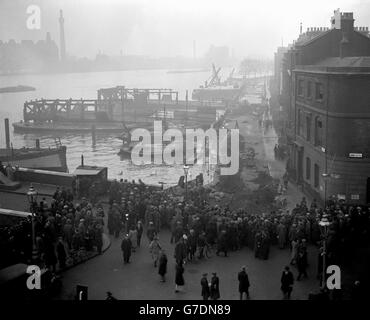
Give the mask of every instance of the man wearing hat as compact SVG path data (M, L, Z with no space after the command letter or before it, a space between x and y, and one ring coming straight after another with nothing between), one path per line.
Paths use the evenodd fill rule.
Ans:
M186 242L187 238L186 235L185 237L181 237L180 241L176 243L174 256L177 264L183 263L187 256L187 246ZM186 237L186 239L184 238Z
M125 235L122 241L121 245L121 249L123 253L124 264L129 263L129 261L131 254L132 245L131 240L127 237L129 236Z
M201 285L202 291L201 289L201 294L203 298L203 300L208 300L210 296L210 288L209 283L207 277L207 273L202 274Z
M210 290L210 294L211 300L216 300L220 298L219 283L219 279L217 276L216 272L213 272L212 275L213 275L211 281Z
M250 284L248 275L246 271L246 267L244 266L243 266L238 274L239 287L240 299L241 300L243 300L243 294L246 293L246 296L248 300L249 298L249 290Z

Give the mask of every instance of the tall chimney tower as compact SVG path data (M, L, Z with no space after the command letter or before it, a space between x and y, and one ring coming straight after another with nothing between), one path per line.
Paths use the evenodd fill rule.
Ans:
M61 61L65 61L66 57L65 37L64 30L64 21L63 12L61 9L60 11L59 23L60 27L60 57Z

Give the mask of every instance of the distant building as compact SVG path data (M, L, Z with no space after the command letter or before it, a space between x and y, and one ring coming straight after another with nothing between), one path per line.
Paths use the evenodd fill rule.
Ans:
M298 184L302 185L304 189L318 199L324 200L333 195L353 203L361 204L370 203L370 45L368 27L354 27L353 13L334 10L334 15L331 19L331 28L310 28L298 38L284 55L281 65L281 82L280 103L287 118L287 137L290 148L289 171Z
M58 48L54 41L51 38L50 33L46 33L46 39L35 42L28 40L23 40L19 43L12 39L7 42L0 42L0 73L10 73L33 72L46 71L50 70L58 64Z

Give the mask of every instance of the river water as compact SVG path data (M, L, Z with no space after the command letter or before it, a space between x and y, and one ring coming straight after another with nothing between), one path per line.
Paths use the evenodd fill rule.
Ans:
M36 87L36 91L16 93L10 93L0 94L0 147L5 147L5 140L4 119L9 117L10 123L17 122L23 119L23 105L25 101L33 99L65 99L72 98L97 99L97 89L123 85L129 88L169 88L179 91L179 99L185 99L186 90L189 90L189 97L191 97L191 92L210 77L210 72L178 73L167 73L167 70L139 70L135 71L124 71L102 72L59 74L24 75L0 76L0 87L23 85ZM54 138L60 137L62 144L67 146L67 164L71 173L80 163L81 156L83 153L86 165L108 166L109 179L142 179L145 183L154 184L165 183L165 187L176 184L183 173L183 166L174 166L156 165L134 166L129 159L122 160L117 154L121 145L122 141L117 138L117 134L97 134L96 145L92 147L92 140L91 135L63 134L58 133L57 135L47 134L11 134L11 141L14 148L23 147L34 147L36 138L40 139L42 147L55 146ZM198 173L203 172L206 183L213 177L212 169L205 165L195 165L190 169L189 177L194 178ZM224 80L230 70L225 68L221 76Z

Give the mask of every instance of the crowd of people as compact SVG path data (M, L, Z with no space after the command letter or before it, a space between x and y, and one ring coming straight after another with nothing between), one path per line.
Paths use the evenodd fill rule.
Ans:
M70 190L58 187L53 196L49 205L44 197L38 202L31 204L32 208L30 208L34 213L34 240L36 247L37 256L32 256L33 247L32 228L32 216L22 220L18 223L11 226L2 227L0 230L0 241L2 256L2 265L3 267L16 263L24 263L37 262L38 265L42 265L55 272L66 267L70 259L74 258L83 251L85 253L96 251L101 254L103 243L104 210L101 204L94 206L84 197L79 204L74 203L74 196Z
M211 201L205 188L198 186L190 190L186 201L168 192L157 189L150 189L146 185L115 182L110 188L110 208L108 214L108 228L110 233L118 237L121 230L125 229L122 248L126 263L129 262L130 252L140 245L144 229L152 255L154 266L158 267L163 282L165 278L167 257L158 240L158 234L164 228L168 228L171 232L170 242L174 244L174 258L176 262L176 291L180 291L184 283L183 275L185 263L204 258L205 246L212 246L216 253L227 257L229 253L247 247L253 250L257 259L268 259L271 246L291 250L290 265L297 269L296 282L308 277L307 268L309 264L307 250L309 244L317 246L318 252L318 267L316 273L309 275L322 279L324 253L327 265L334 264L342 265L353 251L352 248L369 242L370 220L370 209L362 206L355 207L347 205L343 202L330 198L325 209L319 206L315 198L309 206L304 196L292 211L279 209L265 214L255 214L245 209L232 210L227 206L222 206ZM320 226L320 222L324 216L331 222L326 232ZM289 275L286 281L290 282L290 270L285 270ZM285 292L284 296L290 297L290 293ZM324 252L324 240L326 245L326 251Z
M170 230L170 242L174 244L173 255L176 262L176 292L181 291L185 281L183 276L185 263L191 262L195 259L204 259L206 247L212 247L217 255L227 256L232 252L247 247L254 252L254 258L268 260L271 246L291 250L290 265L297 268L297 276L293 280L289 266L282 274L282 290L285 297L289 298L294 280L315 276L322 280L324 254L327 265L334 264L341 265L351 257L355 248L368 243L370 239L370 208L362 206L349 206L344 202L330 197L325 208L320 207L315 199L309 206L304 196L292 211L280 209L264 214L256 214L245 208L233 210L210 199L207 189L200 185L189 188L186 200L183 194L177 195L172 191L148 186L141 182L112 181L108 193L109 208L107 214L107 228L110 235L118 239L123 232L121 247L124 263L130 263L132 252L142 245L142 236L146 237L145 246L149 246L154 266L158 269L161 281L166 281L167 265L168 260L167 255L159 240L159 233L166 228ZM97 200L93 206L85 197L77 204L71 191L58 187L49 206L44 197L39 203L34 203L32 210L36 213L35 229L38 258L45 266L55 271L57 264L61 269L65 268L67 258L77 251L81 250L101 252L103 242L102 237L105 213L102 204ZM0 241L2 254L8 264L23 261L30 261L32 257L31 218L13 226L0 229ZM308 244L318 246L318 267L315 275L307 273L308 260L307 249ZM326 231L320 227L320 221L325 217L330 222ZM244 286L242 293L249 295Z

